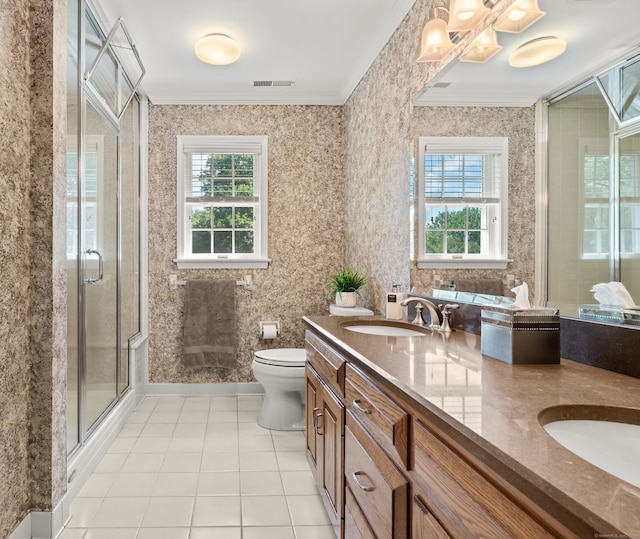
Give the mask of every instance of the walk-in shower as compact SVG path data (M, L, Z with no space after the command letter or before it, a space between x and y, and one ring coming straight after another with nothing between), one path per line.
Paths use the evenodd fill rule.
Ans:
M83 0L69 0L68 5L67 111L67 288L68 292L67 447L69 455L85 443L93 431L130 388L128 342L139 333L140 311L140 214L139 210L140 168L139 155L140 107L135 91L145 71L122 22L117 20L109 33L105 33Z

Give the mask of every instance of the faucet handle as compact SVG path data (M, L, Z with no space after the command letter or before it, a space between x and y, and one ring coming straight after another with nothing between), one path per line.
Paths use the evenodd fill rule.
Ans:
M438 330L443 333L449 333L455 331L450 324L450 319L452 311L459 308L459 304L446 304L444 305L440 304L438 306L442 313L443 317L442 323Z
M450 315L452 311L459 308L459 304L445 304L443 307L443 304L439 304L438 306L440 309L443 315L445 314Z

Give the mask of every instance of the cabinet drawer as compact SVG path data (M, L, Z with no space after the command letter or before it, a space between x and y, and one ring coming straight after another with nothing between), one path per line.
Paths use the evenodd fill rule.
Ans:
M345 490L345 499L346 503L345 514L344 539L376 539L375 535L367 523L366 518L362 512L348 486Z
M417 419L414 424L415 459L416 485L422 493L421 499L426 508L452 537L490 537L494 539L553 538L552 534L516 503L440 439Z
M345 481L369 525L379 539L403 539L407 537L408 529L408 481L352 416L347 412L345 435Z
M398 464L406 469L409 469L409 414L399 406L361 373L350 365L347 365L345 388L346 395L345 402L347 408L365 427L369 433Z
M314 368L325 382L340 398L344 398L345 390L345 380L346 360L339 354L330 348L315 335L311 331L306 331L306 342L307 360Z
M414 494L412 512L412 539L451 539L434 516L428 509L418 494L414 490Z

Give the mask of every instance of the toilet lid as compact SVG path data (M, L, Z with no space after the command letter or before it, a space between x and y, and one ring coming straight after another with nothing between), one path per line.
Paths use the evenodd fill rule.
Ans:
M290 367L304 367L306 360L306 352L304 348L283 348L281 349L271 349L256 351L254 354L255 361L263 364Z

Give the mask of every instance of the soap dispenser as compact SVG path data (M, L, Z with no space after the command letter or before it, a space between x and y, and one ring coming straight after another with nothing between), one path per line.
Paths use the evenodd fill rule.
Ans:
M393 320L401 320L403 317L403 306L400 304L403 299L403 294L398 291L398 285L393 285L392 289L393 290L387 293L386 310L386 318Z

